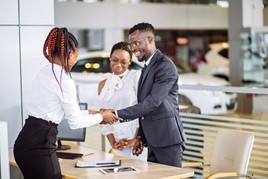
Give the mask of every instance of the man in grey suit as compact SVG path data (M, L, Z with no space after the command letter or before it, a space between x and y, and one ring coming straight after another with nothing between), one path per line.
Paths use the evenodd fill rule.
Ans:
M133 154L138 156L142 151L144 146L148 146L148 161L174 166L181 167L182 159L182 154L184 150L184 145L185 137L181 120L180 119L178 109L178 73L174 64L168 57L162 54L160 50L156 49L155 40L154 27L148 23L139 23L131 28L129 32L129 46L140 62L141 61L145 61L146 68L143 68L139 83L138 92L138 103L130 107L116 111L119 118L126 119L132 119L139 118L139 129L137 139L133 147Z

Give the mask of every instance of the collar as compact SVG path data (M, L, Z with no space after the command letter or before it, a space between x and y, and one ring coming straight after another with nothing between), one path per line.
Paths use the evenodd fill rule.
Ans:
M129 72L128 68L126 71L121 74L117 75L113 73L112 74L119 77L123 77Z
M158 50L156 50L145 63L146 66L148 66L152 58L156 52Z

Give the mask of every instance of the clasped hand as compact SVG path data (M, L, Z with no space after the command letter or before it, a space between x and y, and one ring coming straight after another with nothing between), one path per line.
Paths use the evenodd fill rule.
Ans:
M102 115L103 119L104 120L100 123L103 124L111 124L119 120L123 120L122 119L116 116L113 109L100 109L99 113Z
M100 109L99 111L93 110L89 110L90 115L91 114L95 114L99 113L101 114L103 119L101 123L99 124L112 124L117 121L120 120L124 120L116 116L114 110L112 109Z
M113 148L121 151L124 150L128 145L129 147L129 143L130 143L128 139L124 138L122 139L117 142L116 142L113 144L112 145Z

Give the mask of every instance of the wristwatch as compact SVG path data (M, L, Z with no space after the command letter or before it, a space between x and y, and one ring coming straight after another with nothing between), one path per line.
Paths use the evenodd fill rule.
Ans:
M141 137L139 135L138 137L137 135L136 140L140 139L141 141Z

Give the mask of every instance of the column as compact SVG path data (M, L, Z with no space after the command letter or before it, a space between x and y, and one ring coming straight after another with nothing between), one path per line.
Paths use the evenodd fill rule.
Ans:
M233 86L241 86L243 77L243 62L241 54L241 37L240 37L243 32L250 32L251 28L255 27L259 27L263 26L263 6L261 0L229 0L229 13L228 11L229 16L228 20L229 20L228 30L229 42L229 49L230 71L230 81Z

